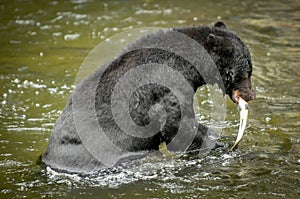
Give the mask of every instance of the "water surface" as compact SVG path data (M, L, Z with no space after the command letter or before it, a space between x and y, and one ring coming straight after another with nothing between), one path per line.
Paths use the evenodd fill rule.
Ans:
M161 1L152 0L104 1L81 0L59 1L14 1L1 1L0 8L0 122L0 198L184 198L300 198L300 102L299 97L300 77L300 5L298 0L282 1ZM218 20L222 20L243 39L250 49L253 57L253 86L258 98L250 103L250 113L246 135L236 153L223 149L218 150L205 157L199 158L192 156L175 157L154 153L142 160L109 170L103 170L99 174L83 176L73 175L63 175L41 167L37 162L38 158L46 149L51 131L57 118L62 111L72 91L76 74L83 60L94 47L106 39L118 33L135 28L152 27L168 27L203 24L211 24ZM227 100L226 120L220 124L222 140L229 144L233 142L237 133L239 114L234 104ZM203 89L198 94L199 99L205 98L207 91ZM209 123L209 118L198 118Z

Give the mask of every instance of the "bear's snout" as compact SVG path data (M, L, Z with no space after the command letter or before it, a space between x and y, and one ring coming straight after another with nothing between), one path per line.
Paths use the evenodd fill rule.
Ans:
M245 100L247 102L251 100L254 100L256 97L255 92L253 90L249 89L239 89L237 90L233 90L232 97L231 97L234 102L238 103L239 99L241 98Z

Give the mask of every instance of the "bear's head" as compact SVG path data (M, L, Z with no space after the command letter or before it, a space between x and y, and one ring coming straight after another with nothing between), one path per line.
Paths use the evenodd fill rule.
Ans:
M251 87L251 81L252 67L251 56L248 48L247 47L236 34L227 29L226 25L222 22L217 22L211 29L210 33L207 36L205 44L205 48L211 56L215 62L219 70L223 80L226 91L226 94L228 94L234 102L238 102L239 98L243 98L245 101L249 101L255 98L255 94Z

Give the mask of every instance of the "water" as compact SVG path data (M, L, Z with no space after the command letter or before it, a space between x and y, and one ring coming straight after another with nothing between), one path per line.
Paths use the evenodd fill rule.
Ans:
M0 118L0 198L184 198L300 198L300 106L299 93L300 83L299 79L300 71L300 4L299 0L283 1L179 1L106 1L73 0L69 1L2 1L0 5ZM134 28L151 27L170 27L197 24L210 24L219 19L223 20L229 27L240 35L250 48L254 61L253 84L258 99L250 103L250 113L246 135L237 152L230 152L225 149L218 150L206 157L199 158L192 156L165 156L158 153L151 154L146 158L109 170L105 170L93 175L63 175L41 167L38 163L38 157L45 151L52 128L72 91L76 74L83 60L96 45L117 33ZM229 144L235 140L239 116L236 106L227 100L227 114L226 121L220 124L222 139ZM205 98L205 89L199 95Z

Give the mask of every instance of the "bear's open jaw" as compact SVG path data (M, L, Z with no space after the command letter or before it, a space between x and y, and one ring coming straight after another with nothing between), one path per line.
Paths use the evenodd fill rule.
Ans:
M255 95L254 91L253 91L249 89L250 90L246 89L248 90L241 90L243 91L237 90L233 90L232 93L231 99L236 103L238 103L240 98L241 98L247 102L251 100L254 100L256 96Z
M241 98L240 93L240 91L238 90L233 90L232 95L232 100L236 103L238 103L240 98Z

